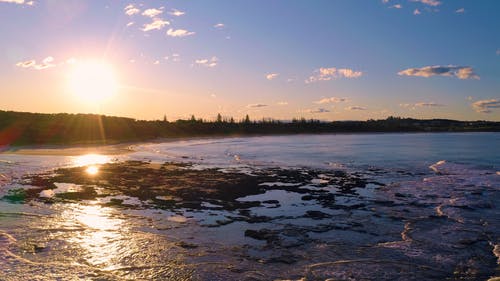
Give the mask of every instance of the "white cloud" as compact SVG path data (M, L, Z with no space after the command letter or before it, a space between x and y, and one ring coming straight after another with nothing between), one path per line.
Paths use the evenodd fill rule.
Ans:
M425 77L427 78L433 76L438 76L455 77L461 79L481 79L478 75L474 73L472 67L466 66L459 66L450 65L446 66L427 66L420 68L411 68L400 71L397 75L406 76L412 76Z
M400 107L407 108L413 110L414 110L418 107L442 107L446 105L442 104L441 104L433 102L419 102L413 104L407 103L399 104Z
M383 5L384 4L386 4L390 1L388 0L382 0Z
M28 68L33 66L37 63L36 62L35 60L27 60L29 61L19 62L17 63L16 66L24 68Z
M269 73L271 74L267 74L266 77L267 80L272 80L278 77L279 75L279 73Z
M161 61L157 60L153 62L154 65L158 65L161 63L159 62Z
M465 9L463 8L459 8L461 9L458 9L454 12L460 14L465 13Z
M129 22L129 24L128 22L126 26L129 27L135 24L133 23L135 22Z
M488 100L480 100L475 102L471 104L472 108L477 112L482 113L491 113L493 108L494 109L500 108L500 100L498 99L490 99Z
M347 98L329 97L331 98L324 98L320 100L314 102L314 103L319 104L335 103L346 102L347 100Z
M309 78L304 82L309 83L320 81L328 81L333 79L342 78L356 78L361 77L363 73L360 71L355 71L351 69L343 68L338 68L332 67L330 68L321 68L314 71L314 75L309 77Z
M56 66L57 65L52 62L54 62L54 58L51 56L47 56L49 57L44 58L40 64L37 64L35 60L30 60L22 62L16 63L16 66L23 68L31 68L37 70L41 70L51 68Z
M436 0L410 0L413 2L419 2L426 5L433 6L433 7L438 6L442 4L440 1Z
M165 26L170 24L170 22L163 20L159 18L155 18L152 22L148 24L144 24L143 28L142 29L143 31L158 30L162 29Z
M441 107L445 105L437 103L433 102L418 102L420 103L415 103L415 106L418 107Z
M307 109L302 112L313 114L327 113L331 111L330 110L323 108L319 108L315 109Z
M277 102L277 105L282 106L288 105L288 102L284 101L279 101L281 102Z
M175 29L170 28L167 32L166 34L169 36L174 37L183 37L190 36L195 34L195 32L191 32L187 30L181 29L173 30Z
M154 18L159 15L163 13L162 8L158 9L154 8L150 8L152 9L147 9L141 14L144 16L145 16L149 17Z
M218 23L213 26L213 27L217 29L223 29L225 26L226 25L222 23Z
M32 6L34 5L34 2L33 1L17 0L0 0L0 4L2 2L7 3L22 4Z
M176 16L180 16L185 15L185 12L175 9L173 9L168 13L171 15Z
M413 13L415 15L420 15L421 13L419 9L415 9Z
M496 55L500 55L500 49L498 49L497 48Z
M198 65L212 68L213 67L217 66L218 62L219 61L217 57L213 56L215 57L213 57L209 59L201 59L195 60L195 63Z
M358 106L350 106L345 108L346 110L355 111L360 111L367 110L367 108L366 107Z
M247 105L247 108L257 108L266 107L269 105L263 104L258 103L256 104L251 104Z
M133 5L134 4L130 4L128 5L124 8L125 14L129 15L127 16L132 16L132 15L140 13L140 10Z
M389 7L390 8L401 9L402 7L402 5L400 4L396 4Z

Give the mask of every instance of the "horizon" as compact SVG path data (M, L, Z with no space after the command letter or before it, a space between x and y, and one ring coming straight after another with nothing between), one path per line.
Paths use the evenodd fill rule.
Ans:
M478 2L441 0L303 1L220 1L216 2L154 1L88 1L0 0L0 34L5 42L0 49L0 110L45 113L97 114L128 117L138 120L161 120L165 114L169 120L189 119L191 115L213 121L218 113L238 120L248 114L253 121L268 118L285 121L300 117L324 121L353 121L386 118L390 116L419 119L446 119L466 121L500 121L500 38L495 27L500 25L500 19L496 16L500 3L493 1Z

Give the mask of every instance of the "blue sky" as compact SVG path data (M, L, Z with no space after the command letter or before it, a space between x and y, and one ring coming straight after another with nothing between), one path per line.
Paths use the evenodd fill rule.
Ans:
M375 119L396 116L423 118L448 118L466 120L500 120L500 2L493 0L476 1L466 0L300 0L247 1L239 0L197 1L162 1L0 0L0 109L43 112L90 112L133 117L141 119L160 119L165 113L169 119L184 118L192 114L209 119L220 113L238 118L248 114L254 118L270 117L281 119L301 117L329 120ZM113 96L105 99L87 99L67 88L74 67L85 60L100 60L112 67L118 87Z

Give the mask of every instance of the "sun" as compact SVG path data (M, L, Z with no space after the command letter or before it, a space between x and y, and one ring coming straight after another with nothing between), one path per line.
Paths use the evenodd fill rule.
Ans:
M91 104L99 104L110 99L116 92L118 87L114 69L110 64L103 61L84 61L82 62L76 62L69 76L68 87L69 85L69 91L82 101Z

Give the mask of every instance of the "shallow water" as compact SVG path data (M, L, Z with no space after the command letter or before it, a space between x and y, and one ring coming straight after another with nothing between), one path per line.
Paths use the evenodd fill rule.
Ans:
M0 280L72 280L79 279L102 280L315 280L417 280L466 278L484 280L499 275L500 221L500 164L500 133L455 134L440 134L297 135L291 136L206 139L135 145L133 154L114 156L37 156L0 154L0 251ZM216 200L201 202L201 208L161 208L151 202L117 193L95 199L46 202L46 197L25 202L12 200L11 190L32 188L21 179L24 175L45 172L59 167L90 166L128 160L190 162L189 170L215 168L219 171L269 177L259 184L263 192L238 198L237 202L261 202L252 207L229 210ZM54 190L46 189L43 194L49 197L80 188L72 182L57 184ZM365 184L357 185L345 181L355 178L362 179ZM343 171L348 177L338 178L337 170ZM169 194L165 194L156 200L170 200ZM121 205L107 204L121 199ZM288 171L305 177L290 176Z

